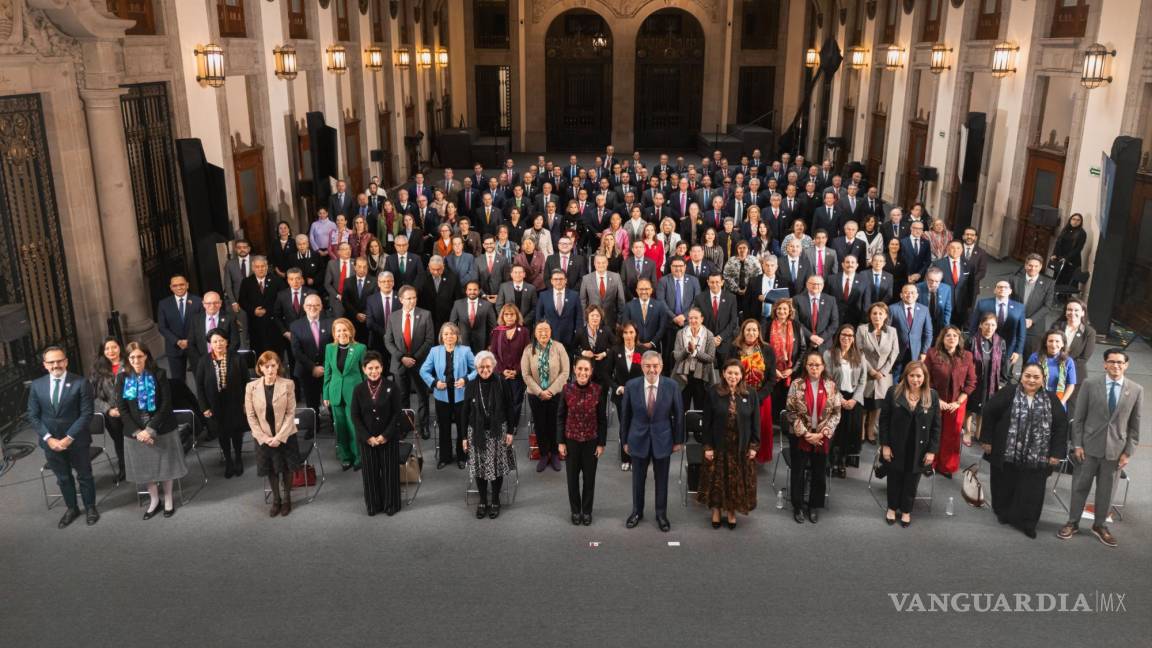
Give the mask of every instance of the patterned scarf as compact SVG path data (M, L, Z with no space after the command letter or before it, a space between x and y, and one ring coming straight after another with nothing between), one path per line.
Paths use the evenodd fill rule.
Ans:
M1045 391L1041 389L1034 397L1031 406L1023 389L1017 387L1010 413L1010 424L1007 436L1003 460L1023 468L1038 468L1047 465L1049 452L1050 432L1052 421L1052 405Z
M137 404L141 411L152 413L156 411L156 384L154 376L148 373L129 375L125 380L122 398L129 400L136 400Z
M218 392L223 392L227 386L227 354L218 359L214 358L214 362L215 366Z
M789 320L772 319L771 328L771 343L776 359L776 370L786 373L785 385L791 385L791 368L792 352L794 347L793 328Z
M550 352L552 348L552 341L550 338L548 343L541 347L537 341L533 341L533 350L537 355L539 379L539 384L542 389L548 389L550 382Z
M1049 356L1045 356L1040 364L1044 380L1045 387L1048 388L1050 384L1050 369L1051 361L1055 360L1058 362L1057 377L1057 382L1054 390L1058 397L1062 397L1066 389L1066 381L1067 361L1060 361L1059 358L1053 358Z
M979 335L975 339L972 349L975 361L982 367L989 367L988 371L989 379L985 386L984 400L990 398L999 390L1004 350L1004 345L999 335L994 334L990 342ZM986 343L988 346L987 353L984 348Z

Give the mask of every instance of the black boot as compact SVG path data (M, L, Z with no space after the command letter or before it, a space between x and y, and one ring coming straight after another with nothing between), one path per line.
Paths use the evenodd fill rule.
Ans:
M280 515L282 503L280 489L280 481L275 474L271 474L268 479L273 500L273 503L269 513L270 517L275 517Z
M229 479L234 476L235 472L234 473L233 462L231 454L226 451L224 455L225 465L226 463L225 472L225 478Z
M292 472L285 472L281 474L283 487L283 496L280 513L281 517L287 517L290 513L292 509L291 493L292 485Z

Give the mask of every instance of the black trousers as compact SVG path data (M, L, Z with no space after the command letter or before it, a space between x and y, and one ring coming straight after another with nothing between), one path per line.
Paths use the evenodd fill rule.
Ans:
M1046 469L1022 469L1012 464L1006 463L998 467L994 466L990 467L990 482L991 498L993 510L1000 522L1008 524L1022 531L1035 531L1042 513L1048 472Z
M367 512L371 515L382 512L389 514L397 512L401 506L400 468L399 461L399 441L390 440L383 445L373 447L364 442L360 444L361 471L364 489L364 496Z
M121 418L106 415L104 419L105 423L105 428L113 443L116 453L119 473L124 474L125 468L123 427L123 422Z
M790 462L790 497L793 508L798 509L804 506L805 485L808 486L807 508L824 508L827 479L826 471L827 461L827 455L821 450L807 451L800 449L798 438L792 437L789 444Z
M186 382L187 364L187 355L182 351L176 353L167 355L169 374L170 379L177 380L181 382Z
M412 395L416 396L417 403L414 409L417 430L426 430L428 426L427 410L428 398L428 387L418 375L418 365L411 368L401 367L393 376L394 381L401 395L401 407L407 410L410 406L410 400Z
M633 513L643 514L645 506L645 493L649 464L653 464L655 487L655 508L657 517L666 517L667 509L668 477L671 457L654 458L649 455L644 457L632 456Z
M548 455L557 453L557 445L558 403L561 396L557 394L551 400L544 400L532 395L527 396L533 422L538 447L542 457Z
M310 375L298 378L297 380L302 398L307 407L313 409L318 414L322 403L322 393L323 379L313 377Z
M491 502L498 505L500 501L500 494L502 489L503 477L499 477L493 480L476 479L477 487L481 505L488 505L491 495Z
M214 416L206 419L209 432L217 438L220 447L227 462L231 462L234 454L236 459L240 460L244 429L236 429L235 425L221 423L222 412L213 412Z
M439 462L448 462L467 459L463 449L463 442L466 433L462 419L463 411L463 404L436 400L435 405L436 418L439 430ZM456 424L456 440L454 445L452 438L452 425Z
M566 466L568 490L571 513L591 514L594 499L596 472L598 460L595 454L597 446L596 438L586 441L565 440L567 452ZM581 490L581 475L583 475L583 490Z
M67 450L58 452L44 447L46 462L56 477L64 503L70 509L77 509L76 493L76 483L79 482L80 495L86 510L94 509L96 503L94 482L91 465L90 444L73 443ZM75 479L72 475L75 470Z
M705 406L707 402L709 384L703 380L698 379L690 376L682 393L683 403L685 410L702 410Z
M911 513L913 508L922 472L918 471L894 471L889 468L887 475L887 504L889 509L904 513Z
M623 394L617 395L613 392L612 399L617 414L620 427L622 430L623 424L623 413L622 402ZM619 444L620 463L631 463L631 456L625 451L622 435Z
M833 454L833 459L836 466L844 466L846 457L850 455L859 455L862 447L861 432L863 428L864 410L863 398L850 410L842 409L840 420L832 440L830 449ZM851 393L841 392L842 398L849 399L854 395Z

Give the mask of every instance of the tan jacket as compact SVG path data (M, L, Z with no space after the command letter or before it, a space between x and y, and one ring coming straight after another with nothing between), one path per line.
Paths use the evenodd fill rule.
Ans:
M275 382L273 396L274 417L276 422L275 431L269 428L265 415L266 407L265 391L262 377L250 382L245 389L245 411L253 438L259 445L265 445L274 437L282 443L287 441L289 437L297 432L295 415L296 403L293 381L281 377Z
M552 340L549 361L549 391L555 395L559 394L568 380L570 369L568 355L564 346L556 340ZM526 386L527 393L532 396L538 396L541 392L538 355L534 351L534 345L531 341L524 350L521 360L521 374Z

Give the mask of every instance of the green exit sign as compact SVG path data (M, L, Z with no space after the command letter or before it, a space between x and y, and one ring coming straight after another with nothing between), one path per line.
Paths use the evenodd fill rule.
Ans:
M1091 166L1089 170L1090 175L1097 177L1101 176L1101 168L1098 166Z

